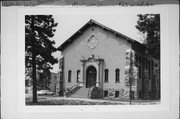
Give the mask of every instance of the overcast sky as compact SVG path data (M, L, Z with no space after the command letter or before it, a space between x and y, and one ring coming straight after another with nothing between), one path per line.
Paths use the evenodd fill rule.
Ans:
M138 31L135 27L136 23L137 25L138 16L137 18L137 13L133 13L116 9L111 9L95 7L96 8L92 7L87 8L83 7L84 8L75 8L69 9L71 8L66 9L62 9L58 11L58 14L54 15L53 16L55 20L58 24L57 28L56 26L56 31L54 36L53 39L56 43L55 46L58 47L66 40L72 35L85 24L91 19L92 19L116 31L134 39L139 41L141 40L141 36L139 35ZM52 71L56 73L58 70L58 64L57 64L52 67L54 67ZM53 55L59 59L60 57L60 52L57 52Z

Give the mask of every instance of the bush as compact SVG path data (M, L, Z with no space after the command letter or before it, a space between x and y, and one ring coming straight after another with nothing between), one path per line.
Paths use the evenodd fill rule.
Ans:
M63 90L62 89L58 92L59 94L59 96L63 96L64 94Z
M91 92L91 99L93 99L102 98L103 96L102 89L101 89L97 87L93 87L93 88Z

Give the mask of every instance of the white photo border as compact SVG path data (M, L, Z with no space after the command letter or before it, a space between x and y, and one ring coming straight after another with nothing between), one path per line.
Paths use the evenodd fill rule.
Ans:
M173 60L170 58L174 57L177 58L177 55L173 55L172 52L173 51L177 52L178 47L176 43L169 42L172 40L178 43L178 31L169 31L172 30L179 30L171 26L171 22L174 21L177 23L177 20L172 20L171 16L176 17L172 15L173 11L177 11L177 6L174 7L173 5L169 7L169 5L154 5L156 6L142 7L121 7L117 6L99 7L76 7L68 6L48 7L44 6L34 7L17 7L17 9L13 8L15 14L16 11L16 23L14 23L16 27L16 31L13 35L17 42L17 44L13 44L14 49L17 49L16 53L17 57L8 56L10 61L13 61L13 57L17 61L15 68L17 69L16 73L16 77L10 77L12 78L16 78L17 83L8 83L8 84L11 89L15 89L16 86L18 88L11 93L17 94L17 99L7 99L9 101L14 101L13 106L18 107L12 109L18 109L11 115L10 113L8 116L10 117L14 116L24 118L24 117L31 118L55 118L59 117L70 118L99 118L103 116L104 119L118 116L122 118L133 118L139 117L143 118L147 116L147 118L153 118L157 117L161 118L168 117L175 117L171 114L177 115L177 112L173 108L176 104L180 104L173 100L179 99L179 88L177 86L179 83L178 77L176 76L178 72L169 64L175 65L171 63L177 63L177 59ZM61 15L62 11L65 14L75 14L77 9L83 9L85 13L86 9L104 9L102 8L109 9L108 13L114 10L120 10L123 14L127 13L148 14L160 14L161 34L160 36L161 40L161 73L160 71L161 76L160 81L161 79L161 103L156 105L103 105L73 106L66 105L46 106L29 106L25 105L25 15L37 15L39 14L44 15L48 14L57 15ZM5 81L2 80L2 89L5 90L1 93L6 97L1 101L6 103L2 104L5 106L7 105L6 98L11 97L10 94L5 94L7 84L6 82L10 82L10 78ZM8 44L12 41L10 39L2 42L2 51L5 51L13 46ZM4 68L2 71L2 77L9 77ZM4 66L7 56L2 56L2 67ZM7 116L7 112L6 110L1 114L3 114ZM4 108L11 111L9 106ZM2 35L5 31L7 30L2 29ZM175 78L172 82L170 77ZM7 8L3 8L2 12L6 10ZM175 94L172 94L172 91L175 91ZM170 70L174 69L175 73ZM3 41L6 37L2 37ZM8 88L7 92L10 92ZM177 91L173 89L178 89ZM179 54L178 58L179 61ZM104 11L107 12L107 10ZM11 16L8 17L11 18Z

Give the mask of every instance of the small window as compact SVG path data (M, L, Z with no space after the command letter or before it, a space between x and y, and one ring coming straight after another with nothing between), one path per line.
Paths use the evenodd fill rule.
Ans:
M80 70L77 70L77 82L81 81L80 80Z
M140 100L142 97L142 93L143 92L139 91L139 96Z
M141 65L141 56L139 56L139 62Z
M107 97L108 95L108 91L104 91L104 97Z
M115 98L119 97L119 91L115 91Z
M116 82L120 82L120 70L118 69L115 70L116 74L115 72L116 76L115 77L116 79L115 80Z
M136 53L135 55L135 61L138 62L139 61L139 57Z
M71 74L72 76L71 72L72 73L70 69L68 72L68 81L70 84L71 80Z
M105 69L105 81L103 82L108 82L108 69Z
M139 66L139 73L138 71L139 75L139 78L141 78L141 66Z

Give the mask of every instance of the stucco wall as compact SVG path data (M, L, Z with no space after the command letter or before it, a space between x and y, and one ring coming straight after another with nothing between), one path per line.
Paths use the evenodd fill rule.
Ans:
M125 62L126 56L126 51L131 48L131 44L126 40L117 36L116 36L108 31L104 30L97 26L92 26L87 29L80 35L67 47L63 50L62 54L64 57L64 69L65 87L67 88L72 86L76 84L77 76L77 70L81 70L81 65L82 65L80 60L83 56L86 60L87 59L94 54L95 58L99 57L104 59L104 70L106 67L109 71L109 79L108 83L103 83L103 87L105 90L110 88L117 89L121 89L126 88L125 84L124 75L125 69L124 69L126 61ZM96 47L92 49L87 45L87 40L93 33L98 40L98 43ZM115 71L116 67L120 69L120 83L115 83ZM71 83L68 83L68 70L72 70L72 79ZM92 32L92 28L94 29Z

